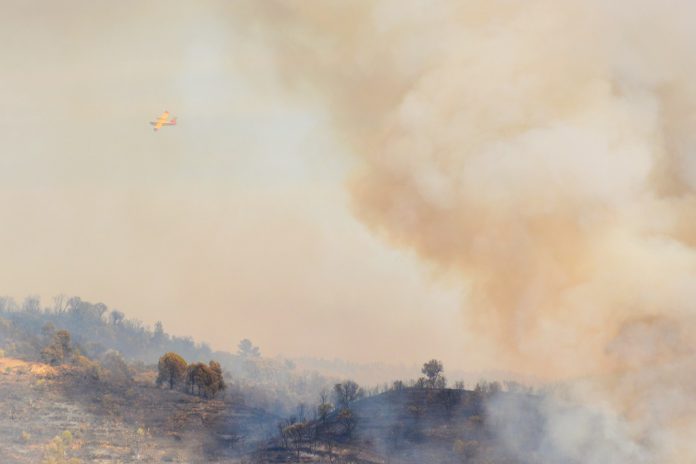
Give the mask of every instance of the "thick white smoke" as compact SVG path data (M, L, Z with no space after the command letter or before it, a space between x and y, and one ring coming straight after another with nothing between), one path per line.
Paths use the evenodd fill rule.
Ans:
M502 362L547 378L564 379L583 375L590 379L569 388L569 407L548 403L549 443L539 452L556 462L682 463L696 461L696 447L689 442L696 431L696 412L690 394L696 387L692 329L696 298L696 7L689 1L504 0L444 1L379 0L359 2L254 2L238 4L235 13L254 37L267 43L286 82L298 93L322 100L334 114L337 134L363 161L351 182L357 214L378 233L397 245L414 250L444 273L459 276L469 295L465 314Z

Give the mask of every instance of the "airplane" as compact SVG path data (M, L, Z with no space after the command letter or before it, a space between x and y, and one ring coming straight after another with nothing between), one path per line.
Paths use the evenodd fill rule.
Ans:
M168 121L169 115L170 114L166 109L162 114L157 120L153 122L151 120L150 124L154 126L153 130L156 131L163 126L172 125L176 125L176 117L175 117Z

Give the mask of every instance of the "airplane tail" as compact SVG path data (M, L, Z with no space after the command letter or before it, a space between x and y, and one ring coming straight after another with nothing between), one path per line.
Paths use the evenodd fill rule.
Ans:
M170 122L172 125L176 125L177 121L177 118L175 117L171 119Z

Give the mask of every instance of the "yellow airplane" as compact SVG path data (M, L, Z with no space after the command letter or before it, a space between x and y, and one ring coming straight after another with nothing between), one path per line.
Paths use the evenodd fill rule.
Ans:
M153 130L156 131L163 126L172 125L176 125L176 116L170 120L168 120L169 116L169 112L165 110L157 120L153 122L151 120L150 124L154 126Z

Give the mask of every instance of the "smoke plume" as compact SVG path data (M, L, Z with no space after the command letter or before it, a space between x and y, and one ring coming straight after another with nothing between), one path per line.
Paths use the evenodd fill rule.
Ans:
M640 462L682 463L695 460L696 413L690 394L696 386L692 336L696 290L696 80L696 8L688 1L501 0L459 1L380 0L359 2L252 2L236 6L246 32L270 49L283 82L296 94L322 103L331 111L338 139L361 159L350 183L356 214L380 235L400 247L414 250L441 274L458 277L467 293L466 314L483 347L491 348L500 362L550 379L586 378L565 392L577 407L549 405L547 458L567 462Z

